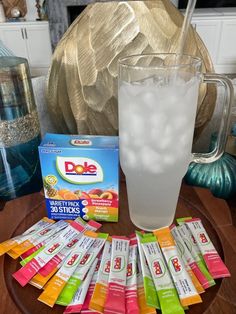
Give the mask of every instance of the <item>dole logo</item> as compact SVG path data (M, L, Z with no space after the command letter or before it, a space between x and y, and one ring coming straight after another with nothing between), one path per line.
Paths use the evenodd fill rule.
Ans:
M161 265L159 261L154 261L153 263L153 267L155 275L157 275L158 276L163 274L163 271Z
M111 265L110 260L107 260L105 264L104 271L104 273L110 273L110 267Z
M99 163L94 160L89 158L75 157L62 157L58 156L56 160L56 167L58 172L63 179L71 183L78 184L95 183L103 181L103 172L102 168Z
M114 260L114 269L116 270L120 270L121 268L121 257L116 257Z
M113 270L114 271L118 272L124 269L125 264L124 257L125 256L116 256L113 260L112 266Z
M127 267L127 277L128 277L132 276L133 272L133 267L132 263L129 263Z
M77 259L78 259L79 255L80 254L74 254L67 263L68 266L73 266Z
M56 249L60 247L60 243L57 243L52 246L52 247L48 249L48 253L52 254Z
M98 272L99 268L100 268L101 260L99 259L96 265L95 272Z
M45 235L46 234L51 230L49 229L45 229L43 230L38 234L41 236Z
M77 238L73 239L70 243L69 241L69 244L67 244L67 247L70 248L74 246L78 241L78 239Z
M202 244L207 244L209 241L205 233L200 233L199 236L200 240Z
M88 253L86 254L85 254L80 262L80 265L85 265L88 260L90 256L90 254Z
M175 257L171 259L171 261L173 268L176 273L181 272L182 268L182 267L178 258L179 257Z

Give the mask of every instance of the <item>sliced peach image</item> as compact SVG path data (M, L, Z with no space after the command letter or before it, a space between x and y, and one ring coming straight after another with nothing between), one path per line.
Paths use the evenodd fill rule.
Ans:
M64 199L67 200L73 200L78 199L78 196L74 193L70 191L66 192L64 195Z
M113 194L107 191L105 192L103 192L100 196L100 198L105 199L113 199Z
M115 198L117 201L118 197L118 192L116 190L110 189L105 191L104 192L104 193L108 192L112 194L114 200Z
M64 198L64 194L70 192L70 190L66 189L60 189L60 191L59 189L57 193L60 197Z

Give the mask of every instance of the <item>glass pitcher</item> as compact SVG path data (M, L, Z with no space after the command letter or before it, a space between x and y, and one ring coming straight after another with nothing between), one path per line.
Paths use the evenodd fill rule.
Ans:
M213 162L221 156L225 146L229 121L229 115L233 97L233 87L231 81L222 75L212 74L202 74L201 69L202 60L194 56L171 54L148 54L125 57L119 61L119 82L118 95L119 117L120 157L121 166L126 178L130 217L134 224L142 229L151 230L170 225L174 217L182 179L186 172L191 161L203 163ZM207 154L193 154L191 153L200 82L209 83L221 83L225 88L225 99L224 110L217 144L214 150Z

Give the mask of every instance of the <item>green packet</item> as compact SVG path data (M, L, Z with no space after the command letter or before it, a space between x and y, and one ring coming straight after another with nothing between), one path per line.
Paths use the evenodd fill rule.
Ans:
M97 237L92 245L89 249L87 253L81 258L80 262L72 275L69 279L67 283L60 294L56 302L56 304L66 306L70 304L76 292L82 283L85 277L93 263L96 258L104 245L108 237L108 234L104 233L99 233Z
M20 262L21 266L24 266L29 262L42 251L45 247L45 245L43 246L29 256L27 257L21 261Z
M143 235L140 231L136 231L136 235L138 246L138 250L139 258L141 266L141 272L143 277L144 287L144 291L147 305L151 307L153 307L157 309L160 309L160 305L155 287L146 259L144 252L141 245L141 240Z
M185 314L184 310L179 300L177 292L174 286L172 281L171 276L165 262L158 243L156 237L152 234L147 234L141 238L141 244L145 254L154 283L157 293L160 304L162 314Z

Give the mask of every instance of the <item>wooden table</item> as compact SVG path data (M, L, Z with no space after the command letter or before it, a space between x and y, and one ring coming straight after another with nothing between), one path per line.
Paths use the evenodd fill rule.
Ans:
M203 300L202 304L192 306L187 313L194 314L236 314L236 225L235 204L232 200L229 207L227 203L223 200L215 198L208 190L183 185L181 191L176 215L177 217L190 216L195 216L201 218L213 242L229 269L232 275L231 277L223 280L217 280L217 285L209 289L202 295ZM11 274L19 268L19 262L11 259L7 256L0 257L0 285L1 289L0 298L0 313L18 314L19 313L30 314L63 313L63 307L56 306L52 309L36 300L41 292L28 284L24 289L12 278ZM5 204L0 212L0 242L11 237L21 233L46 214L44 200L42 193L35 193L12 201ZM114 234L120 234L127 235L133 232L135 228L132 224L129 218L125 182L121 182L120 218L119 223L104 223L101 230Z

